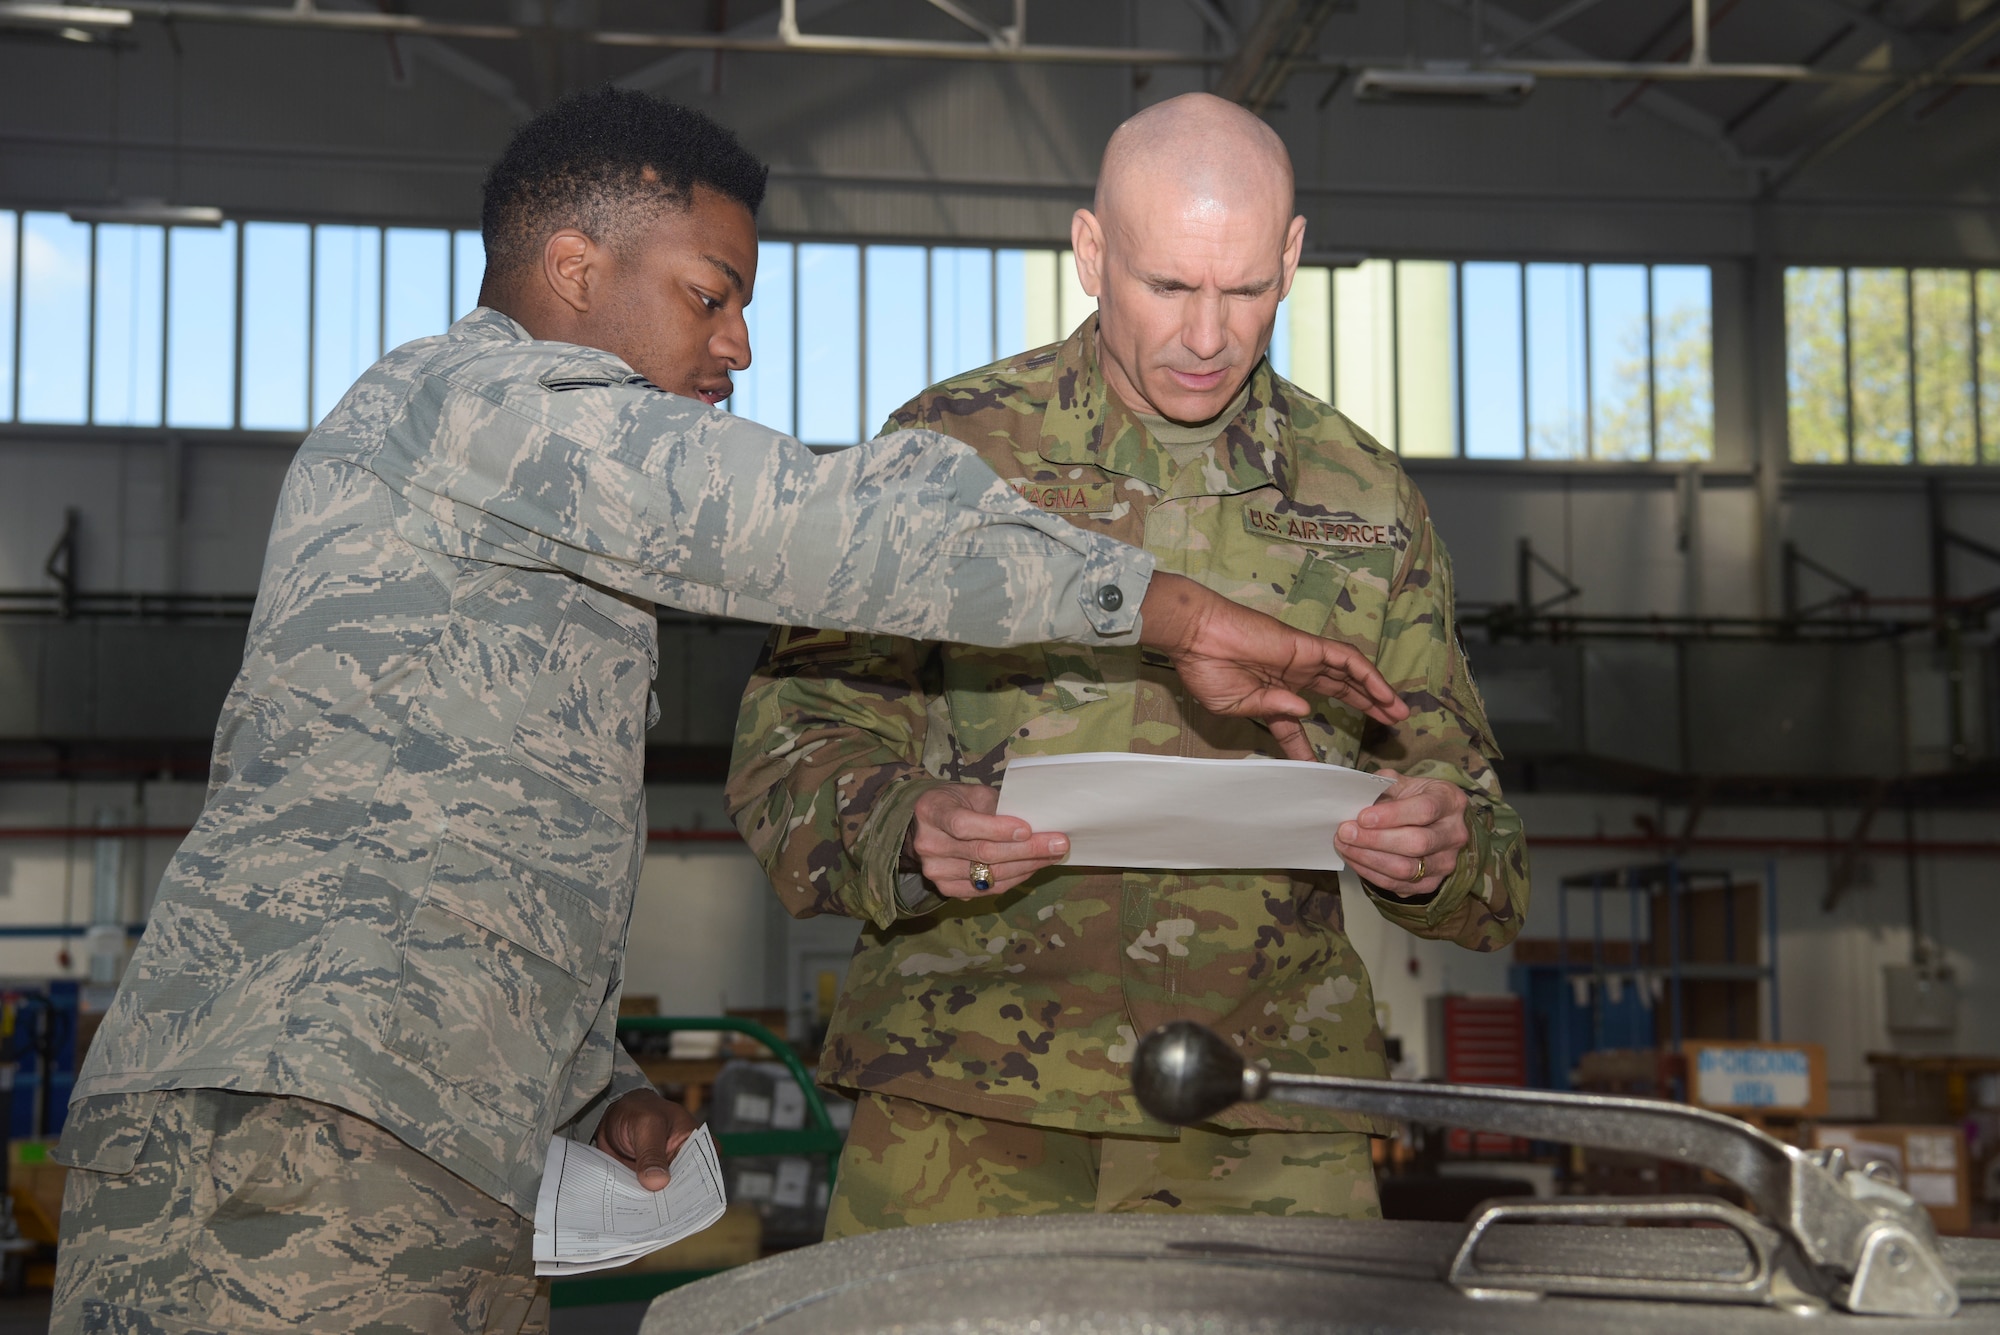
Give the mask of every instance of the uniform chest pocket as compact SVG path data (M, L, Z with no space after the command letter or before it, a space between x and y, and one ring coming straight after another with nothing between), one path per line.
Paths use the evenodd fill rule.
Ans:
M401 980L384 1032L386 1044L499 1111L530 1120L546 1097L549 1075L570 1059L595 1008L596 980L603 972L601 911L571 888L454 840L440 846L428 883L410 918L401 953Z
M513 740L513 753L521 763L571 792L628 828L636 817L643 773L643 752L654 670L653 654L636 640L634 633L579 599L554 637L527 698Z
M1349 602L1347 586L1349 571L1334 559L1315 553L1307 553L1285 593L1281 603L1272 613L1279 621L1312 634L1329 634L1329 627L1338 620L1338 607L1344 600Z

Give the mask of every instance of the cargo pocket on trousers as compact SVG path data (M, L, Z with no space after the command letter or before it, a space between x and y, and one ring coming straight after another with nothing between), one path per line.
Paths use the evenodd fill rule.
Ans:
M598 907L567 885L453 840L441 844L428 884L409 921L401 954L401 982L383 1034L386 1044L497 1111L517 1118L541 1107L548 1072L564 1066L580 1040L584 1023L586 979L601 971L599 956L603 930Z

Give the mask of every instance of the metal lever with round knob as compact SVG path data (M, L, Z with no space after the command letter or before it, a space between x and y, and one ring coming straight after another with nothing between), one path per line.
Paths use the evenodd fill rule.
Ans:
M1953 1314L1959 1303L1958 1283L1941 1258L1928 1212L1906 1193L1839 1162L1803 1152L1737 1119L1703 1109L1656 1100L1535 1090L1278 1073L1245 1061L1228 1041L1200 1025L1178 1020L1151 1033L1139 1045L1133 1061L1133 1094L1147 1114L1173 1125L1189 1125L1211 1119L1238 1102L1275 1098L1393 1119L1643 1154L1711 1170L1737 1185L1807 1263L1839 1277L1828 1297L1856 1313L1933 1317Z

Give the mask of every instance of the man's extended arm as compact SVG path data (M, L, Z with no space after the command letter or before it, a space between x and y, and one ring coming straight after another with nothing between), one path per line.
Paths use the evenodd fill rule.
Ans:
M1000 644L1053 638L1114 643L1132 642L1153 564L1145 553L1054 521L1020 502L964 445L931 434L909 434L819 456L787 436L638 382L615 358L580 348L566 384L598 376L573 388L547 389L544 345L515 345L424 376L412 399L410 430L392 430L371 465L415 508L402 523L406 536L454 555L509 564L547 565L651 601L702 613ZM416 415L434 402L435 424Z
M506 564L544 564L652 601L710 614L994 645L1057 639L1094 643L1148 643L1167 651L1196 697L1214 712L1280 720L1307 712L1301 693L1341 698L1388 722L1404 712L1377 673L1351 649L1289 630L1175 576L1155 577L1148 553L1041 513L1014 495L965 444L931 432L899 433L855 449L818 457L788 437L636 382L615 358L578 348L576 368L553 380L544 350L509 375L506 358L530 359L532 344L426 372L405 407L406 420L367 461L412 508L398 517L408 540L444 554ZM1280 722L1281 742L1302 746L1293 729Z

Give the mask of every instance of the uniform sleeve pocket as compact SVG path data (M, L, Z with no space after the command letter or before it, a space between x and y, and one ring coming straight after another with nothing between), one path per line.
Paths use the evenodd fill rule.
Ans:
M401 956L401 981L383 1036L390 1047L499 1108L521 1106L514 1080L534 1080L565 1062L582 1037L588 979L599 972L603 928L595 905L567 886L452 840L441 845L429 882L410 919ZM540 1090L528 1106L540 1104Z

